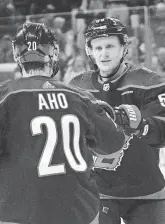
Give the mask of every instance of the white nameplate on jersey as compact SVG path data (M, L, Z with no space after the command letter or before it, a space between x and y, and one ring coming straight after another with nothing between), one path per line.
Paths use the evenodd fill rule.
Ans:
M60 109L64 109L68 108L68 104L67 99L64 93L48 93L44 94L40 93L38 95L38 109L41 110L49 110Z
M158 98L160 102L161 106L165 107L165 93L158 95Z

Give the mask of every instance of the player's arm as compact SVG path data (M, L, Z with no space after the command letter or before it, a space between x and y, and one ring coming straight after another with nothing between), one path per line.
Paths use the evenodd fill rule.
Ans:
M145 139L148 143L157 147L160 147L165 146L165 81L163 85L163 83L159 86L158 84L158 87L153 86L154 88L149 89L145 91L144 103L141 109L142 117L145 119L149 126L148 134L145 136L144 141Z
M134 105L121 105L117 108L116 113L117 120L116 121L125 131L127 133L131 133L135 134L138 138L141 138L149 144L156 147L160 147L165 146L165 85L161 84L151 86L151 87L145 89L144 92L143 105L142 103L141 108L138 108Z
M122 149L123 146L125 141L125 137L122 129L118 126L116 124L113 119L114 113L113 109L107 104L100 101L93 101L93 103L90 102L88 105L88 111L90 111L90 124L92 131L93 136L95 139L95 146L97 147L93 148L93 149L100 154L110 154L118 151Z
M5 133L7 125L7 118L8 114L7 112L8 108L7 101L7 87L4 83L0 84L0 156L5 150Z

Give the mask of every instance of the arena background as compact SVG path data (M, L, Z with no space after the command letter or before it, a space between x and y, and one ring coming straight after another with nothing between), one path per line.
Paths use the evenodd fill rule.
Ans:
M81 4L68 10L68 8L61 8L64 10L69 12L55 12L55 7L51 4L47 4L41 12L34 15L34 6L29 12L32 15L28 15L28 10L27 12L19 10L20 9L17 5L15 6L12 0L0 1L0 2L0 12L3 7L7 7L2 10L7 10L4 18L1 13L0 22L0 83L10 79L18 79L21 75L19 69L14 62L12 51L12 39L18 29L22 23L30 21L44 23L52 28L55 32L59 40L60 46L60 70L57 76L59 80L67 82L73 77L88 69L92 68L92 64L90 60L86 55L84 45L85 47L85 40L84 33L89 23L95 18L100 18L103 16L108 16L118 18L123 22L127 29L129 37L129 42L128 53L126 57L126 60L132 63L142 64L164 76L165 76L165 4L163 1L159 1L155 4L150 6L147 4L142 6L130 7L127 0L123 1L116 1L121 4L118 4L114 1L110 4L103 5L100 0L95 0L93 6L90 0L91 5L85 5L87 0L82 0ZM161 150L160 167L165 174L165 150Z
M59 80L69 82L71 78L79 74L85 70L92 68L92 64L85 52L85 40L84 33L88 24L95 18L100 18L103 16L107 16L119 18L127 28L129 39L129 48L126 60L132 63L142 64L164 76L165 76L165 1L138 1L146 3L133 7L129 3L134 1L125 0L125 1L92 0L72 1L75 5L68 10L69 5L61 8L61 13L59 8L57 11L55 5L51 4L44 5L42 9L39 6L41 2L33 1L21 0L25 3L28 3L28 6L24 7L21 1L11 0L0 0L0 82L4 82L10 79L16 79L21 76L20 72L13 60L12 47L11 41L19 26L26 21L41 22L49 26L55 31L60 43L60 70L57 76ZM165 150L161 148L160 155L160 167L165 176Z
M83 0L77 1L71 0L73 5L69 5L69 1L62 1L66 4L57 10L55 5L49 3L41 6L37 5L37 0L24 1L8 0L0 0L0 82L4 82L10 79L18 79L21 75L19 69L14 62L12 51L12 39L19 27L25 22L31 21L44 23L52 28L55 32L59 40L60 48L60 70L57 75L58 79L62 81L69 82L71 78L79 74L85 70L92 68L92 64L90 60L86 55L85 50L85 40L84 33L89 23L95 18L100 18L104 16L108 16L118 18L123 22L127 29L129 37L129 45L126 60L132 63L142 64L155 71L160 75L165 76L165 1L136 1L145 3L132 8L129 3L134 1L124 0L120 1L98 0ZM160 167L165 176L165 150L162 149L160 155Z

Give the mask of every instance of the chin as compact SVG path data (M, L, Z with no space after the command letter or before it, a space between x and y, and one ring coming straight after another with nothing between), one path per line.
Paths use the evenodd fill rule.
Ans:
M104 68L106 67L101 67L100 70L106 73L110 73L113 69L114 68L106 68L108 67Z

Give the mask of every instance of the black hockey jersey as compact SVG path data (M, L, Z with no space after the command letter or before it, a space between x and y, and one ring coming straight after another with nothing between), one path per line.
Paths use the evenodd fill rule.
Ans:
M99 209L99 196L95 181L91 176L91 169L93 165L93 152L102 155L108 155L117 151L122 147L124 139L124 135L96 102L96 101L84 92L79 92L53 80L45 77L39 77L39 76L12 81L0 86L0 147L1 151L0 162L0 220L8 222L39 224L51 223L62 224L66 224L70 223L75 224L89 224L97 214Z
M165 185L165 181L158 165L159 163L159 148L165 144L165 82L164 78L144 67L137 67L130 65L125 66L123 63L120 68L113 78L102 84L98 81L99 71L91 71L74 78L70 84L71 84L80 88L88 90L94 94L97 98L105 101L114 107L123 104L132 104L137 106L140 110L143 117L149 122L149 131L145 138L138 139L136 136L132 137L123 151L122 156L117 154L113 161L109 161L109 167L113 171L96 170L96 178L101 194L108 195L114 197L120 197L127 198L131 197L144 198L150 194L149 198L165 198ZM158 196L157 192L163 192L163 193Z

